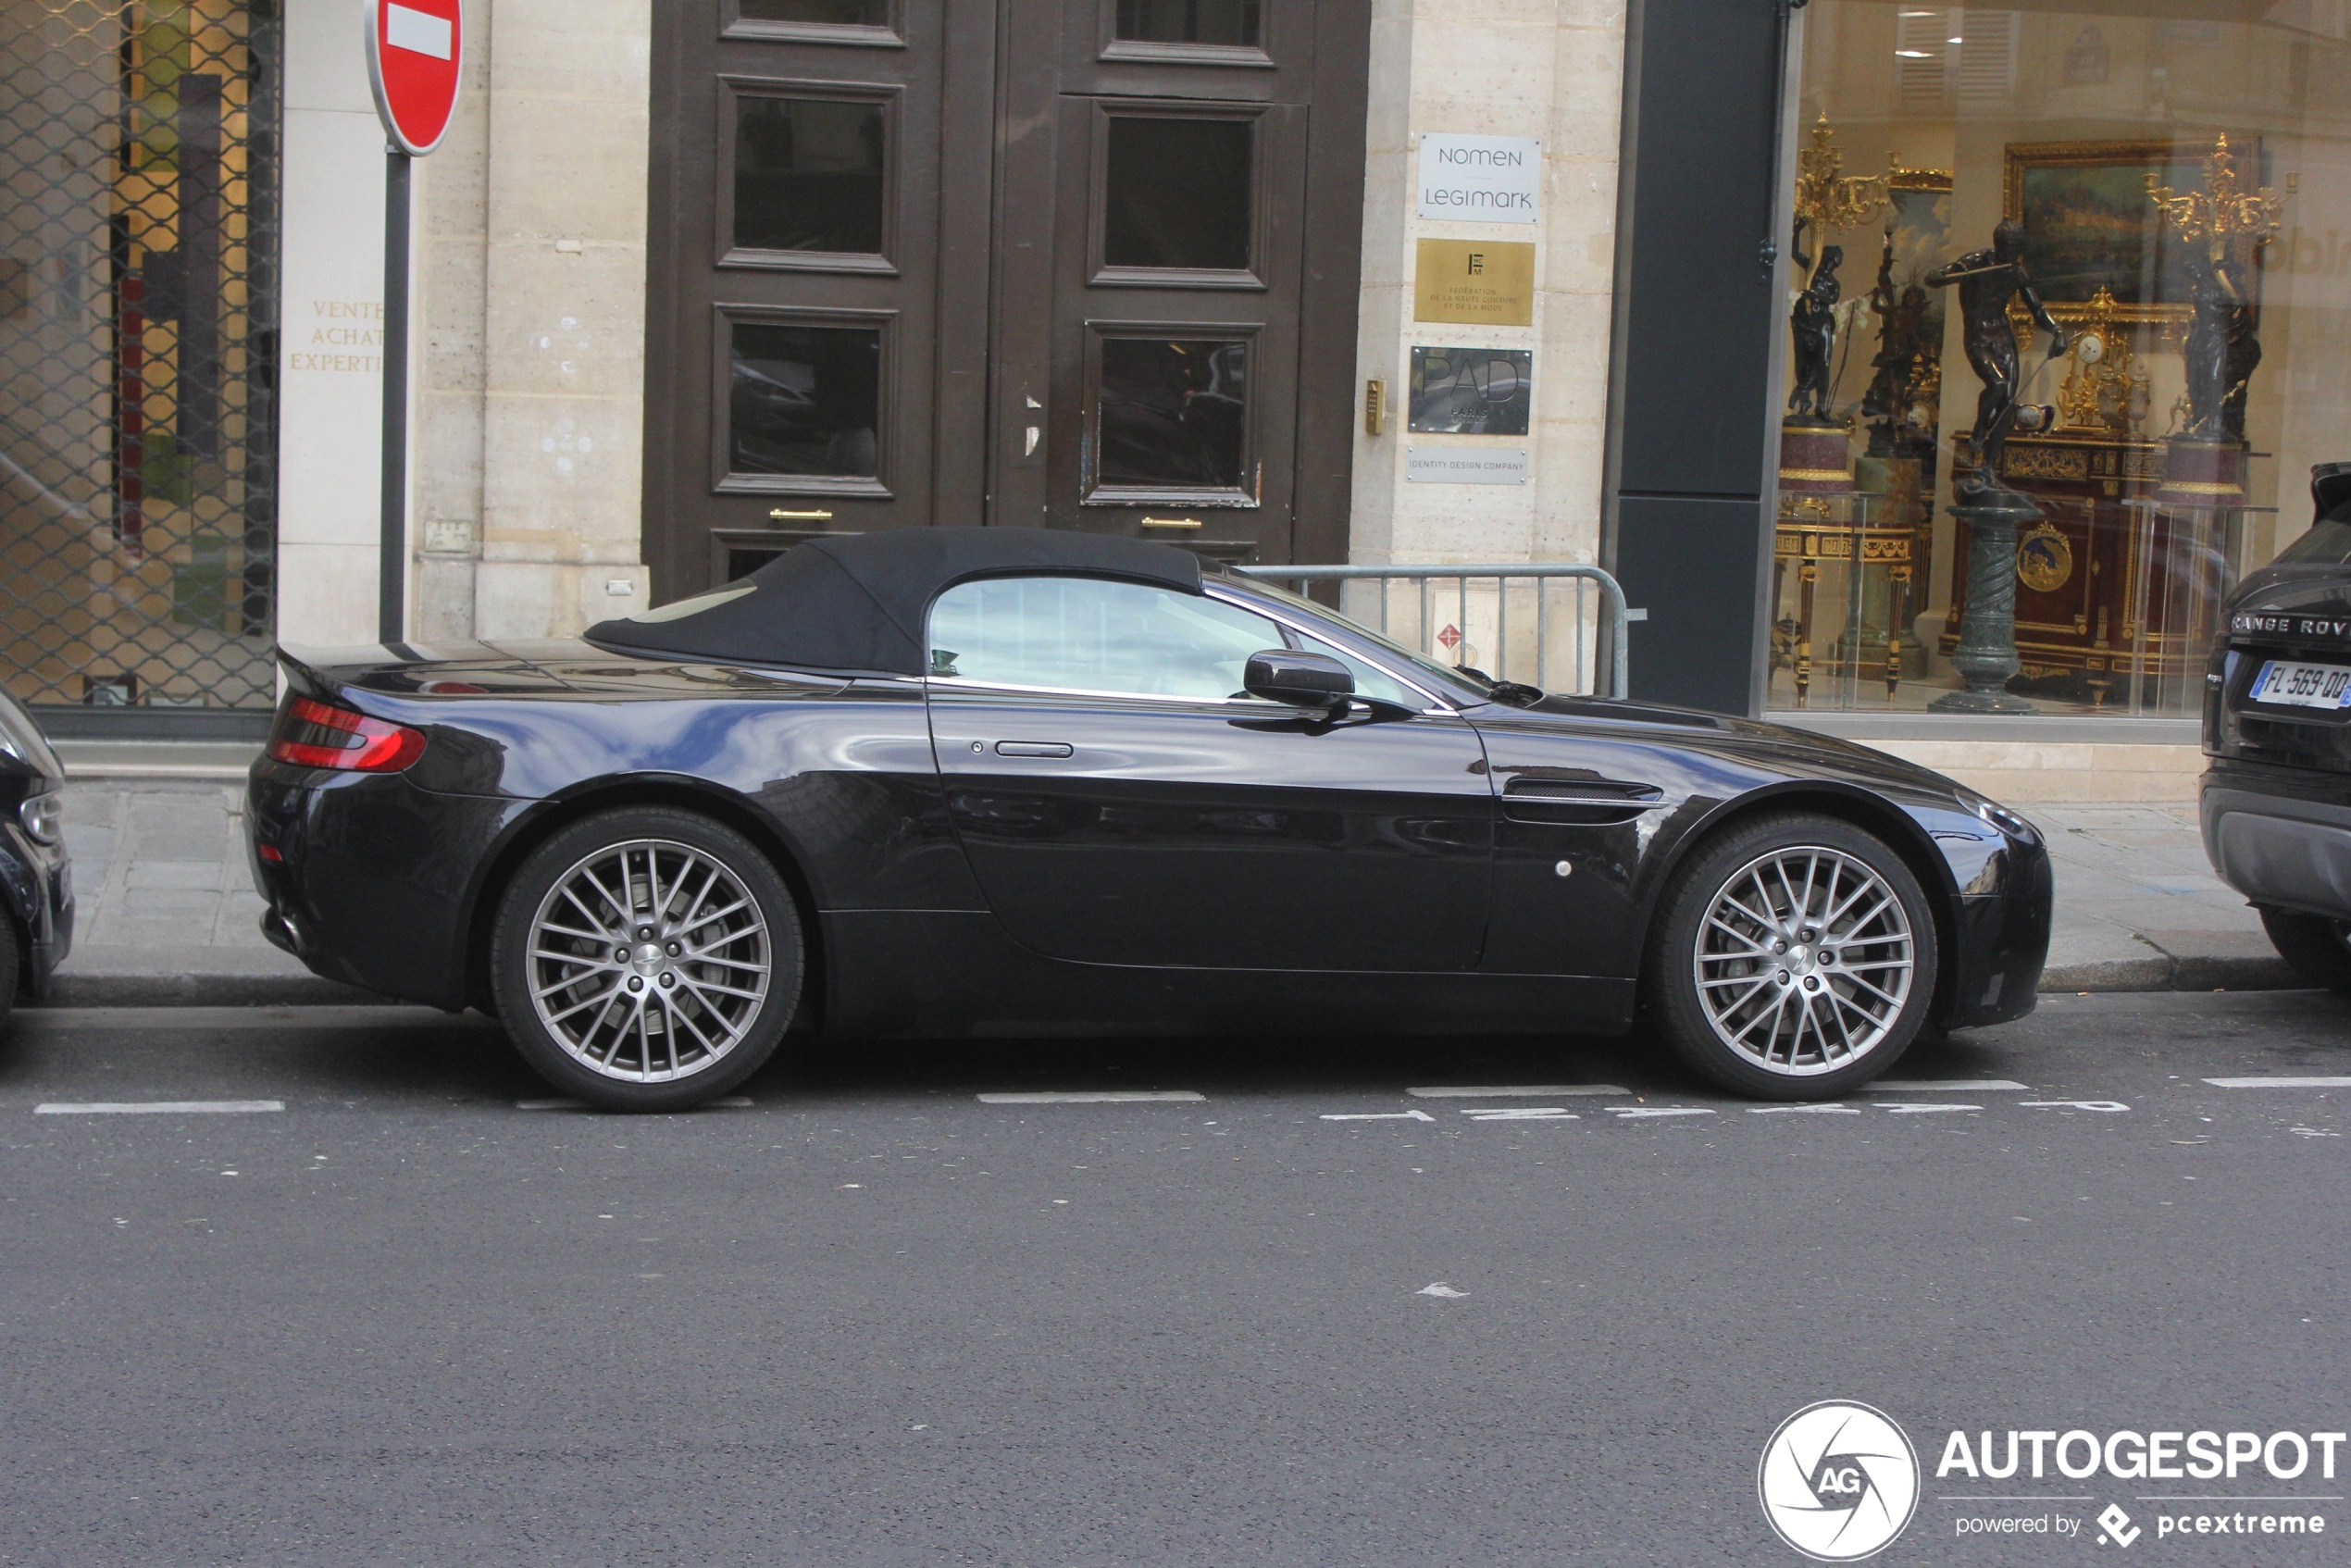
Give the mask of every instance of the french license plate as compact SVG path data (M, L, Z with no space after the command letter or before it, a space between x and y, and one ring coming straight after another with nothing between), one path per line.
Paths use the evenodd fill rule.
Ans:
M2351 667L2274 660L2264 662L2248 693L2250 701L2331 710L2351 707Z

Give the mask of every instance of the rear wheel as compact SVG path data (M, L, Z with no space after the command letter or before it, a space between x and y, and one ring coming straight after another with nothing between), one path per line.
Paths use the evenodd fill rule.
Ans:
M1917 880L1898 855L1880 840L1843 821L1810 814L1772 816L1739 825L1699 849L1665 890L1642 979L1648 1015L1675 1054L1702 1076L1738 1092L1777 1100L1829 1099L1867 1083L1900 1057L1923 1025L1934 989L1937 956L1932 914Z
M804 946L793 900L771 864L742 836L708 817L668 808L633 808L599 813L556 833L526 861L505 893L497 919L491 964L500 1015L522 1054L554 1088L616 1110L670 1111L700 1102L738 1086L771 1055L798 1007Z
M2266 908L2260 912L2264 927L2274 947L2298 975L2311 983L2344 995L2351 995L2351 921Z

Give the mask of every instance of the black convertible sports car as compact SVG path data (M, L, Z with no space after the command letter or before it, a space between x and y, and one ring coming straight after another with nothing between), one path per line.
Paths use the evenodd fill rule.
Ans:
M583 641L283 653L291 688L250 785L250 834L267 934L322 975L408 1000L496 1012L529 1061L560 1089L613 1108L671 1109L727 1091L756 1069L790 1028L857 1037L1149 1031L1624 1032L1644 1012L1662 1041L1721 1084L1770 1099L1828 1098L1884 1071L1922 1029L2005 1021L2031 1010L2050 927L2046 851L2030 824L1947 779L1861 747L1763 724L1541 691L1431 662L1302 599L1211 569L1180 549L1055 530L917 529L812 541L714 593L592 628Z

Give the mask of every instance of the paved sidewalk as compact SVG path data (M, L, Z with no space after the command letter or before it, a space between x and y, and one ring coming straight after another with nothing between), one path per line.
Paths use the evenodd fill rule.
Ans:
M263 906L251 883L244 850L241 781L116 778L78 781L68 786L67 829L80 908L75 950L59 975L56 1001L64 1003L279 1003L352 1000L364 994L317 978L261 938L257 924ZM2201 849L2193 804L2043 804L2024 808L2048 838L2055 859L2059 909L2045 991L2280 989L2299 984L2270 948L2252 910L2211 874Z
M243 783L135 778L70 782L66 789L65 827L78 907L74 949L58 973L52 1000L56 1004L252 1004L364 1000L367 993L317 978L295 959L267 943L257 926L265 904L253 888L243 840Z

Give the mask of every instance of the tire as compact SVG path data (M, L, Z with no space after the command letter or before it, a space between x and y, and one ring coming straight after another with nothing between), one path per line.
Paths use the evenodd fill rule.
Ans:
M2263 925L2274 947L2293 969L2306 980L2341 995L2351 996L2351 922L2274 909L2261 910Z
M1691 1069L1722 1087L1753 1097L1786 1101L1827 1100L1856 1089L1892 1065L1917 1037L1933 1004L1938 959L1932 911L1913 873L1886 843L1847 822L1818 815L1790 813L1737 824L1698 849L1666 888L1650 934L1642 980L1645 1014L1670 1050ZM1819 926L1797 917L1799 905L1813 915L1831 915L1830 943L1818 940Z
M500 1017L520 1053L553 1088L605 1109L640 1112L673 1111L700 1103L737 1087L770 1057L797 1011L804 968L804 943L795 902L774 866L748 840L720 823L684 810L654 807L600 812L559 830L523 863L502 898L493 930L491 975Z

